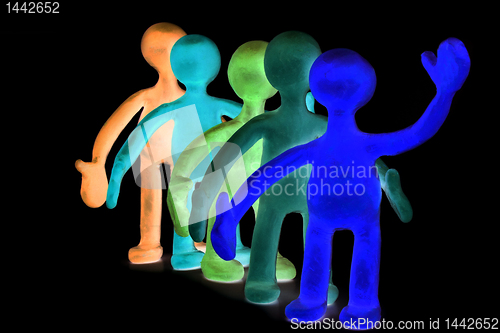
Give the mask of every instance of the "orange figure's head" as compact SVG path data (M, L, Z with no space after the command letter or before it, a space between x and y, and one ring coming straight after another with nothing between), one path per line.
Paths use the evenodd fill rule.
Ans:
M162 22L153 25L147 29L142 38L141 43L141 51L146 61L162 75L172 74L170 62L170 54L172 47L178 39L186 35L186 34L181 28L174 24L170 23Z

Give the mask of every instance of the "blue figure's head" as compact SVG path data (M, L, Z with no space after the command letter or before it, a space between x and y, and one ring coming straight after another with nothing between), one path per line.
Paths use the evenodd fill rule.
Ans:
M201 35L193 34L184 36L177 41L172 48L170 57L171 65L174 74L179 81L186 85L186 87L196 85L202 85L207 86L218 74L221 64L220 54L218 49L214 42L208 38Z
M267 79L273 87L282 92L285 90L294 91L305 91L309 90L309 85L308 78L310 69L314 61L321 53L318 43L309 35L305 33L297 31L290 31L279 34L269 44L266 50L264 60L264 67Z
M373 67L362 57L356 52L346 49L334 49L324 53L318 57L312 66L309 77L310 87L312 94L317 101L332 111L339 115L346 113L354 114L360 108L366 104L372 97L376 86L376 76Z

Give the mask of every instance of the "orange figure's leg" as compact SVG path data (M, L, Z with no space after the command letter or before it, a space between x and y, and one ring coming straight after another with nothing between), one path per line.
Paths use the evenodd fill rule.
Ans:
M160 244L161 226L162 195L161 172L158 163L150 166L141 172L141 204L140 227L141 239L139 245L129 250L129 260L133 263L146 263L158 261L161 257L163 253L163 249ZM141 155L141 165L143 162Z

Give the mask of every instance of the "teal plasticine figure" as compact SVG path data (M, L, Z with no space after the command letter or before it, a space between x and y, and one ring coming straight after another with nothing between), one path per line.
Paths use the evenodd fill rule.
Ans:
M190 144L180 156L172 173L167 200L176 232L182 236L188 236L187 223L182 226L181 220L188 221L190 213L187 208L188 195L194 185L193 180L190 176L200 163L217 147L224 144L234 133L252 118L264 113L265 101L276 94L277 90L267 81L264 70L264 55L268 42L260 41L251 41L240 46L231 57L228 68L228 76L230 84L236 93L244 101L241 113L234 119L216 126L206 132ZM250 250L243 246L239 237L237 239L236 260L226 261L220 258L213 249L210 238L210 234L215 218L215 200L210 209L210 216L206 233L206 251L201 264L201 268L204 275L208 279L225 282L239 280L244 276L243 266L249 266ZM232 177L231 188L238 189L255 170L261 166L262 152L262 140L258 140L243 156L244 163L232 167L231 173L236 173L236 177ZM276 268L276 276L278 280L292 279L296 274L294 266L278 253ZM201 241L205 236L205 226L200 223L195 225L199 235L190 228L190 235L196 241ZM258 200L252 205L256 217L258 214ZM312 101L311 108L315 102L310 93L307 100ZM237 184L233 181L240 175L244 175ZM227 191L224 185L220 191Z
M374 69L365 59L355 52L347 49L336 49L323 53L312 65L309 77L311 91L316 99L327 108L329 114L327 132L314 141L287 150L261 167L250 176L247 184L253 191L239 189L233 196L232 201L239 203L228 211L229 199L226 193L221 193L216 205L217 212L223 212L217 219L212 230L212 241L214 248L223 259L229 259L234 256L234 228L251 204L265 191L289 173L304 166L314 164L307 187L309 216L309 224L307 228L299 297L285 308L287 318L302 321L318 320L325 314L329 287L328 279L331 271L332 239L335 231L348 229L354 233L354 245L351 266L348 305L341 310L339 318L345 327L353 329L367 329L367 326L358 326L362 317L365 323L380 321L381 311L378 296L381 239L380 234L380 206L382 194L374 165L380 156L394 156L418 147L435 135L447 117L455 93L461 88L469 73L470 59L464 44L456 38L448 38L439 45L437 58L430 50L422 54L422 64L436 86L436 94L422 115L415 124L399 131L379 134L363 133L356 127L355 112L369 102L375 90L376 78ZM274 78L268 74L269 81L274 84ZM252 244L252 259L256 245ZM264 210L262 196L260 210ZM216 158L223 154L223 147ZM270 53L272 41L267 49Z
M239 146L243 154L261 139L263 143L263 152L261 164L263 165L289 149L309 142L323 136L327 128L327 118L310 112L306 109L306 95L309 90L309 71L314 61L321 53L318 43L310 36L302 32L290 31L276 36L268 45L265 55L265 73L271 85L279 91L281 96L281 106L275 111L262 114L253 118L237 131L227 142ZM258 303L268 303L277 299L280 292L277 282L275 270L278 245L282 221L287 214L295 212L302 214L304 235L306 231L309 219L306 193L302 190L307 187L311 167L307 165L290 173L278 181L275 186L259 193L260 201L252 242L249 270L245 288L245 295L248 300ZM384 184L380 183L394 204L394 208L405 221L411 219L411 206L401 190L397 173L388 171L384 164L378 160L379 171L386 176ZM193 203L190 218L190 224L205 220L209 206L204 203L212 204L222 184L212 182L206 177L193 194ZM231 165L234 155L229 145L224 145L214 159L214 165L223 165L227 169ZM330 277L328 303L334 303L339 291L331 282ZM252 195L255 190L250 187L248 191ZM261 174L265 180L266 171Z
M174 166L179 155L192 140L205 131L222 122L220 116L225 115L234 118L240 113L242 105L235 102L210 96L206 92L207 85L214 80L218 73L221 65L220 54L214 42L204 36L194 34L184 36L177 41L171 49L170 60L173 73L177 79L185 85L186 93L175 101L161 105L143 118L118 153L115 159L109 183L106 200L107 207L111 209L116 206L122 178L125 173L137 159L139 155L144 153L147 142L154 132L164 124L170 121L174 124L171 144L172 160ZM192 239L181 237L174 233L173 250L171 261L173 268L181 270L199 268L204 253L196 249ZM170 156L151 156L152 161L159 158L166 158ZM148 184L141 184L141 186L148 186Z

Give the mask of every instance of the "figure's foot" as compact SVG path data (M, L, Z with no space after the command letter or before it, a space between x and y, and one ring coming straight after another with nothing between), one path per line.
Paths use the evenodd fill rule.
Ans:
M324 315L326 311L327 303L322 300L314 299L306 300L299 298L291 302L285 309L285 313L287 317L291 320L295 318L299 321L313 321L321 319Z
M155 262L161 259L163 253L163 249L161 245L153 246L148 246L140 245L130 249L128 255L130 262L139 264L140 263L150 263Z
M248 247L242 245L236 248L236 254L235 259L239 262L244 266L247 267L249 264L251 249Z
M206 243L204 242L194 242L194 245L196 249L204 253L206 252Z
M280 293L280 289L275 281L255 281L247 280L244 291L246 299L254 303L270 303L274 301L279 297Z
M171 258L171 264L174 270L187 270L196 269L201 267L201 262L203 258L204 254L203 252L197 250L193 251L173 254Z
M380 321L381 317L381 311L379 306L375 307L364 307L352 306L348 305L342 309L339 316L339 320L343 323L343 327L354 330L364 330L372 328L370 325L374 325L375 322Z
M339 292L337 287L331 283L330 283L328 288L328 292L327 305L332 305L336 300L338 298Z
M235 260L225 261L218 257L213 255L205 255L201 263L201 268L204 275L207 279L220 282L228 282L241 280L244 276L244 272L243 265L239 262Z
M283 257L282 255L278 253L276 264L276 279L279 280L289 280L293 279L296 275L296 270L294 266L288 259Z
M413 213L411 205L405 194L403 192L401 186L399 173L394 169L389 169L385 175L385 179L386 183L385 190L386 195L391 205L398 216L402 222L408 222L412 219Z

